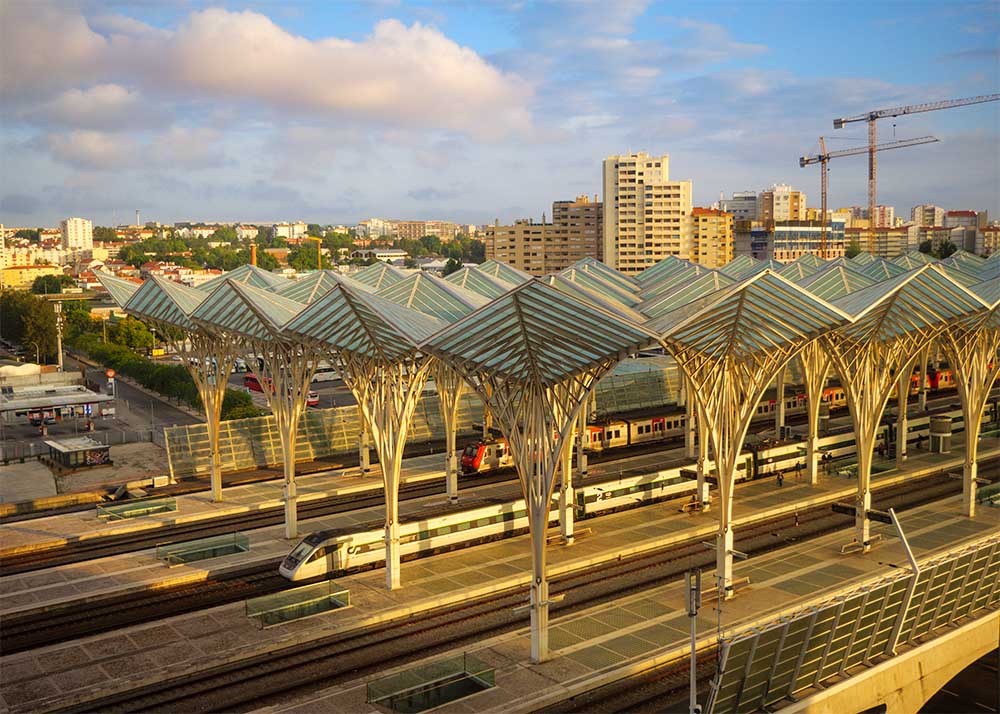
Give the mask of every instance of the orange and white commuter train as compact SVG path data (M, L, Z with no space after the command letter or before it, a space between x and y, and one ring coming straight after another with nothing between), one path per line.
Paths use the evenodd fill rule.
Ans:
M666 413L630 418L617 418L601 423L588 424L585 445L590 452L668 440L683 436L686 423L686 413L676 407L668 407ZM494 440L474 442L464 448L461 458L461 467L464 473L473 473L514 466L506 440L498 437ZM927 374L927 386L932 390L954 388L955 384L950 370L947 369ZM832 386L824 391L822 400L830 405L831 410L846 408L846 397L841 386ZM786 396L786 415L805 413L806 398L804 394ZM776 409L776 400L772 399L759 403L755 420L763 420L773 415ZM913 374L910 394L916 394L919 390L919 375Z

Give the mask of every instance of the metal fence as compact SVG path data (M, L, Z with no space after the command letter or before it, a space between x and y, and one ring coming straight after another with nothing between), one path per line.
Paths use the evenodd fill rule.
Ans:
M219 451L223 471L244 470L279 465L282 461L280 438L273 416L226 421L220 425ZM301 419L297 436L296 461L308 461L340 454L352 453L357 449L361 423L356 405L329 409L307 411ZM177 478L209 472L211 460L207 430L204 424L167 427L164 432L171 476ZM408 444L432 442L443 438L444 430L437 395L429 395L421 399L415 411L407 440ZM483 408L479 398L467 393L461 398L458 417L458 430L461 435L473 435L473 425L482 422Z
M164 435L158 430L115 430L90 432L82 429L78 435L84 435L98 442L109 446L120 445L129 443L152 442L165 448ZM22 462L48 454L49 447L40 441L20 442L0 445L0 463ZM59 435L51 437L57 440L64 435Z

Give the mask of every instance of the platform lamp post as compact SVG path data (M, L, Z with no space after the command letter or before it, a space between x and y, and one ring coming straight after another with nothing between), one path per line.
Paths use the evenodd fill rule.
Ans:
M62 372L64 368L62 345L62 303L59 301L53 301L53 309L55 314L56 324L57 352L57 359L58 371Z
M687 570L685 582L687 586L686 590L688 615L690 620L690 673L689 714L701 714L701 707L697 702L697 615L701 605L701 569Z

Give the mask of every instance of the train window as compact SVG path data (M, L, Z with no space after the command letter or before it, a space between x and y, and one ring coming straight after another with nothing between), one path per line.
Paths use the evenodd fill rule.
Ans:
M313 546L305 542L300 542L288 556L298 561L300 561L312 550Z
M475 457L478 450L478 445L468 445L464 450L463 455L467 457Z
M310 563L315 561L320 558L326 555L327 551L326 546L321 548L317 548L316 550L309 558L306 562Z

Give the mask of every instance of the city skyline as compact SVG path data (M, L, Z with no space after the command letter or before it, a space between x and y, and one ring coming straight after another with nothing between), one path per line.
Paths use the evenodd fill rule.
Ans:
M98 225L128 221L136 207L150 220L290 220L352 223L372 216L484 223L540 216L553 201L600 192L603 159L632 151L670 154L672 179L693 181L693 205L707 206L724 194L789 182L818 204L818 169L798 169L798 156L815 152L818 135L837 140L830 149L865 144L862 129L832 130L832 118L888 106L994 92L998 86L996 3L898 4L783 5L780 13L759 13L751 6L719 2L693 8L672 3L298 4L234 3L223 9L203 3L38 3L15 0L0 8L4 174L0 184L0 222L10 225L55 225L68 215L84 215ZM905 214L918 203L1000 212L999 108L994 104L882 121L880 139L935 134L942 143L894 153L879 164L879 202ZM830 207L865 204L866 172L864 156L840 161L831 171Z

